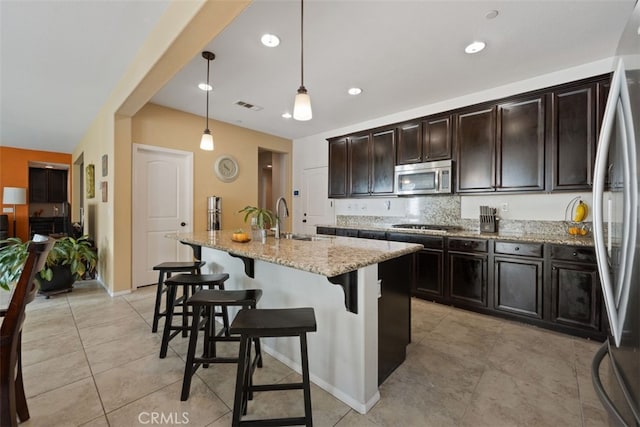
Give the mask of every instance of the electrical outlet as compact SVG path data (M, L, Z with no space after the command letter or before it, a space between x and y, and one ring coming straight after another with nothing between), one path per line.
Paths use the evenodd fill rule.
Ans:
M503 212L507 212L509 211L509 207L508 203L502 203L501 211Z
M3 213L13 213L13 208L9 208L5 207L3 209Z

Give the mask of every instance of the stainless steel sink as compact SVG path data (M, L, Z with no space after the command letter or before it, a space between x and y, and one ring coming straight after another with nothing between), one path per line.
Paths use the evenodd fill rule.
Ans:
M281 237L288 240L311 241L315 241L328 240L331 238L328 236L323 236L303 234L289 233L283 233Z

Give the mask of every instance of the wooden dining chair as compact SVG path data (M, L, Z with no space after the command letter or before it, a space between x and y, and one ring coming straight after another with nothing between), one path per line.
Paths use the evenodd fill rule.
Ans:
M0 327L0 426L17 426L17 419L23 422L29 419L29 413L23 386L21 359L21 339L22 327L24 322L26 305L34 299L38 287L34 277L43 267L49 251L56 241L43 236L34 235L34 240L28 245L28 254L19 279L14 288L9 305L6 309L0 311L0 316L5 318Z

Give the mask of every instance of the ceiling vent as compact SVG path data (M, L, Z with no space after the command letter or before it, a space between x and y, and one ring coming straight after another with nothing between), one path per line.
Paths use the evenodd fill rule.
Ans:
M236 101L235 104L236 105L255 111L259 111L263 109L263 107L259 106L249 103L242 101Z

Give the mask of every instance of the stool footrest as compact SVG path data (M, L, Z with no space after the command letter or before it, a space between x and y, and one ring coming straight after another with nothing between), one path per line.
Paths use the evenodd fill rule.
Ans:
M301 382L299 383L272 384L251 385L249 388L250 391L255 391L259 392L264 391L271 391L288 390L303 389L305 385Z
M257 420L241 420L238 425L245 426L283 426L306 425L308 420L304 417L299 417L295 418L280 418Z
M236 358L230 357L220 357L214 356L216 357L194 357L194 363L203 363L207 364L214 363L237 363L239 358L235 357Z

